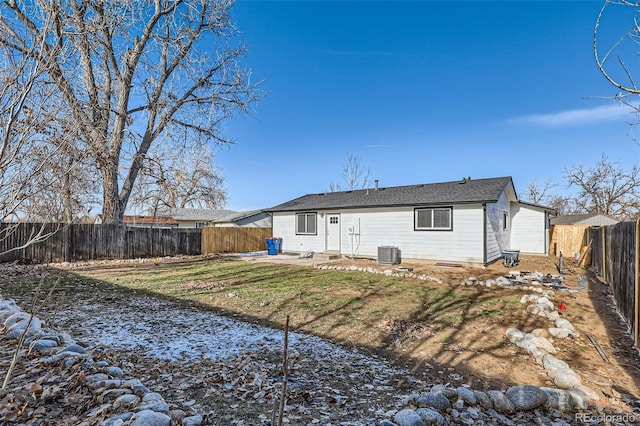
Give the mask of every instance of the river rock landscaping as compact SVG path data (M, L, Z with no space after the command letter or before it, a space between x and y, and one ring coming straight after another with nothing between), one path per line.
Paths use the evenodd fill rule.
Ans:
M0 297L0 372L8 370L19 339L24 338L14 370L0 401L0 420L8 424L159 425L268 425L282 380L281 359L283 332L222 317L195 307L130 292L104 294L96 287L95 295L70 309L55 305L32 316L27 313L31 305ZM636 409L603 403L598 393L580 383L555 388L522 384L503 389L473 390L461 375L445 371L435 374L428 369L412 371L392 364L375 355L345 349L308 334L292 333L290 339L293 369L288 384L285 424L299 425L440 425L601 424L604 418L612 424L633 424L640 414ZM519 285L526 293L520 301L527 313L546 318L551 328L527 332L514 328L507 330L504 339L531 356L532 364L539 360L550 378L556 371L571 374L571 367L555 355L551 329L569 330L554 337L570 339L580 334L567 319L555 318L554 291L550 286L508 282L501 285ZM23 273L41 273L40 267L15 267ZM467 279L460 285L485 285L480 280Z

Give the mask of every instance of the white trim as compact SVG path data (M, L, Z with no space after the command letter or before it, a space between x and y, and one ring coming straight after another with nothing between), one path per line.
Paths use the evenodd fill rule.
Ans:
M443 230L448 231L452 230L453 226L453 207L429 207L427 208L416 208L414 211L414 230L418 231L431 230ZM436 226L436 211L445 211L449 214L447 216L448 222L448 226L443 227L441 226ZM431 226L419 226L419 213L429 211L430 211L430 221Z
M317 212L305 212L301 213L295 213L295 231L296 235L317 235L318 228L317 217ZM300 225L299 221L301 217L305 218L304 226L305 230L302 232L299 231ZM309 229L309 224L312 223L308 218L313 217L313 233Z

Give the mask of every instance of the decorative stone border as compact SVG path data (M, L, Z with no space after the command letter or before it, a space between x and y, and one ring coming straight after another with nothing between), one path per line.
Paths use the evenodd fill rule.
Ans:
M389 269L380 270L372 267L360 267L353 265L349 266L318 264L314 264L313 267L320 270L331 270L354 271L371 273L376 274L381 274L392 277L403 278L410 278L425 281L431 281L439 283L444 283L441 279L423 274L416 274L409 271L400 271L394 272L393 270Z
M29 360L29 364L36 368L40 365L63 368L61 374L83 376L84 385L96 398L105 402L86 413L83 420L89 424L93 424L99 421L102 426L114 426L126 424L134 426L169 426L173 423L188 426L196 426L202 424L204 418L198 414L190 416L180 410L169 411L169 407L160 394L152 392L137 379L128 377L122 369L103 360L95 361L88 350L77 344L67 333L59 333L46 327L40 319L22 311L13 299L4 299L0 294L0 339L12 341L7 344L17 346L20 337L24 332L24 340L21 349L21 356L31 353L38 353L38 357ZM57 382L44 380L34 398L48 398L56 393ZM10 380L8 391L12 391Z
M542 365L556 386L568 393L563 395L561 399L572 403L575 408L584 409L588 408L590 400L596 401L600 400L599 394L583 384L578 374L570 368L568 364L554 356L557 350L547 338L548 335L557 338L579 337L579 335L572 323L561 316L550 299L554 295L542 296L532 294L521 297L520 303L527 304L526 310L529 314L541 316L554 322L554 326L547 329L537 329L527 333L515 328L511 328L506 331L506 335L509 341L520 347L530 354L538 364Z
M46 328L42 321L22 311L12 299L3 299L0 294L0 339L15 340L26 330L23 351L30 350L42 356L30 362L37 364L62 366L66 368L81 366L87 388L106 402L87 413L84 420L90 422L103 418L102 425L113 426L125 424L169 426L172 422L184 425L200 425L204 421L200 415L187 416L178 410L169 411L169 407L160 394L152 392L135 378L127 378L125 372L105 361L95 361L87 350L76 343L69 335ZM442 425L448 420L466 424L525 424L510 419L517 418L531 420L546 412L570 413L589 408L589 399L597 399L597 394L588 388L576 384L569 389L557 389L527 385L513 386L506 391L492 390L485 393L464 387L452 388L442 385L434 385L428 392L411 395L404 399L400 410L389 412L395 421L385 420L380 425L387 426L422 426L428 424ZM539 293L522 296L520 302L527 305L527 311L554 321L555 327L551 327L546 331L551 334L551 329L558 329L556 337L568 336L577 334L572 325L562 318L554 318L557 313L551 300L554 296L553 290L513 283L511 279L485 283L470 278L463 285L478 285L525 289ZM538 355L547 371L559 371L565 369L563 362L552 356L556 348L537 330L527 333L516 329L509 329L506 336L514 343L531 353L534 358ZM348 270L382 274L389 276L443 282L436 278L407 272L379 271L374 268L359 268L354 266L314 265L318 269ZM42 394L50 393L47 382L43 382ZM568 424L556 420L557 425Z
M561 317L552 301L557 291L576 292L564 286L564 277L560 275L547 275L537 272L524 275L517 271L510 271L509 276L481 281L471 276L461 285L514 289L534 292L521 298L519 303L528 304L526 311L532 315L538 315L555 322L555 327L534 330L529 334L514 328L507 329L506 335L511 342L531 353L535 360L543 366L558 388L540 387L525 384L511 387L504 393L498 390L491 390L485 393L464 387L452 388L441 385L434 385L429 392L411 395L403 400L402 409L395 414L393 422L389 420L382 421L381 426L409 426L442 425L446 423L445 417L451 417L462 424L475 424L479 422L497 422L501 424L517 424L506 416L519 413L525 418L528 412L541 409L564 414L587 410L590 402L600 400L599 395L593 390L582 384L578 375L564 362L553 356L558 351L547 338L548 334L556 338L577 337L578 333L569 321ZM331 265L313 265L316 269L366 272L401 278L410 278L441 283L442 279L405 271L395 272L389 269L381 270L371 267ZM559 425L568 423L555 421ZM535 414L531 421L540 414Z
M445 421L453 420L455 424L503 424L507 425L526 424L542 415L539 409L556 410L563 411L564 406L556 403L558 399L554 389L540 388L530 385L513 386L503 393L497 390L491 390L485 393L464 387L453 388L441 385L435 385L427 393L411 395L403 400L403 408L395 414L393 422L388 420L383 422L381 426L416 426L452 424ZM516 422L512 421L509 417L519 417ZM557 424L567 424L563 422Z

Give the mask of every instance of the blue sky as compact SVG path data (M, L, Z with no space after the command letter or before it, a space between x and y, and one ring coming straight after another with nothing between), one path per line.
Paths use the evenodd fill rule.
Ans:
M394 2L372 1L239 1L234 8L235 21L249 52L245 61L268 94L247 117L239 117L226 124L226 132L236 143L217 152L216 162L224 174L228 196L227 209L242 210L270 207L308 193L327 191L331 182L339 180L343 164L349 152L358 156L382 187L455 180L467 175L473 178L512 176L519 195L524 197L529 182L552 178L563 184L562 171L573 164L595 165L603 154L627 167L637 160L640 149L633 141L628 124L635 116L609 99L617 92L597 70L592 51L593 26L603 2L553 1L442 2L430 1ZM628 22L612 18L603 22L602 35L616 37ZM568 191L562 184L556 192Z

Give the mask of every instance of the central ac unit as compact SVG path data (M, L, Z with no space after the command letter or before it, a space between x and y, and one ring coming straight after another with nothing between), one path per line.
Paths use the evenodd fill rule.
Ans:
M400 263L399 255L399 251L397 247L389 246L379 246L378 249L378 264L396 264Z

